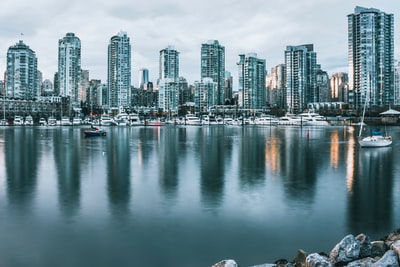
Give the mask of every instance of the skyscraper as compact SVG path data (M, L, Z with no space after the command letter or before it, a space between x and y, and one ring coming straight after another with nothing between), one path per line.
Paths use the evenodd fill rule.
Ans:
M160 51L159 68L159 78L157 83L159 89L158 100L158 107L166 111L178 111L179 99L179 52L171 46L168 47Z
M202 44L201 49L201 79L206 78L211 78L217 85L217 105L223 105L225 102L224 86L225 72L225 48L219 44L218 40L211 40L206 43Z
M368 106L380 106L394 104L394 19L393 14L387 14L377 9L371 8L365 8L357 6L353 14L348 14L348 40L349 82L350 90L354 91L355 101L355 108L361 108L366 100Z
M58 88L60 95L64 97L70 97L70 101L73 103L78 103L78 85L81 78L81 43L79 38L73 33L67 33L65 37L64 37L58 41Z
M263 109L266 105L266 85L265 81L266 75L266 63L265 59L261 59L257 58L257 54L253 53L250 53L246 55L240 55L239 70L239 90L240 92L239 97L242 100L239 100L239 104L242 108L247 109Z
M149 82L149 70L146 68L141 68L139 71L139 88L142 89L147 89L145 85Z
M317 56L313 49L313 44L306 44L308 45L291 46L287 46L285 53L285 66L286 88L285 92L286 106L285 108L294 113L302 112L306 108L308 103L313 103L320 102L316 81L317 61Z
M7 54L6 84L6 93L7 97L11 97L20 99L24 99L28 100L37 97L39 92L38 81L37 59L35 52L20 40L16 45L9 47Z
M117 108L121 107L125 108L129 108L131 104L131 50L130 39L127 35L127 33L121 31L116 35L112 37L108 46L108 104L110 108Z
M159 66L159 80L167 78L171 79L177 82L179 77L179 51L175 50L173 46L168 46L168 47L160 51Z

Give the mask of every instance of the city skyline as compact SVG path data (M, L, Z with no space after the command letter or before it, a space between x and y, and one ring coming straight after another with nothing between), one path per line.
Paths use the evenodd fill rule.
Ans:
M164 3L148 2L144 3L119 1L111 3L101 1L80 3L42 1L38 4L27 1L17 3L7 0L1 6L8 7L0 9L0 24L2 28L0 38L0 70L5 72L7 48L16 44L21 38L36 54L38 59L38 68L43 74L43 78L52 80L57 69L57 41L71 31L81 40L82 50L82 69L89 70L90 79L99 79L105 84L107 79L107 46L110 37L121 30L127 32L131 39L132 49L132 84L136 86L140 68L148 68L150 81L155 82L158 75L158 63L159 51L170 45L180 52L180 75L186 78L190 84L201 78L200 67L201 45L209 40L217 40L226 48L226 71L231 72L234 77L234 83L237 83L237 64L240 54L256 53L258 57L266 60L266 67L268 72L275 66L284 62L284 52L287 45L313 44L318 57L318 62L330 75L338 71L348 71L347 37L347 15L353 13L356 6L377 8L383 12L394 14L395 30L395 60L400 58L399 52L400 34L399 17L400 3L391 0L375 1L329 1L307 0L294 2L287 0L277 2L261 1L254 1L247 3L219 0L213 3L213 7L199 1L189 2L175 0Z

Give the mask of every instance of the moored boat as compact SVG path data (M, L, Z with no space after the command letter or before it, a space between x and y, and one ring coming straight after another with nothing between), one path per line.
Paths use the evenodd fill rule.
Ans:
M84 135L87 137L104 136L106 136L106 131L102 129L95 127L93 127L93 126L89 129L84 130Z

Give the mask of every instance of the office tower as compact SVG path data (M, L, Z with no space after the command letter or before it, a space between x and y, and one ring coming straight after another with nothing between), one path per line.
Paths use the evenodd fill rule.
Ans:
M179 52L172 47L173 46L168 46L168 47L160 51L159 66L159 80L168 78L173 80L173 81L177 82L179 77Z
M78 95L78 85L81 78L81 43L79 38L73 33L67 33L65 37L64 37L58 41L58 85L57 89L61 97L69 97L71 103L75 104L79 104Z
M88 86L89 88L89 70L81 70L81 78L79 82L78 88L78 100L79 102L84 101L86 100L87 96L86 97L87 91Z
M266 63L265 59L261 59L257 58L257 54L253 53L250 53L246 55L240 55L240 60L238 64L239 78L239 106L245 109L263 109L266 105L266 85L265 81L266 75Z
M271 68L271 72L267 75L266 80L267 93L267 97L266 102L267 100L268 105L276 107L281 108L285 107L285 102L284 98L285 92L285 66L284 64L280 64L276 66Z
M178 95L179 90L178 83L172 79L168 78L164 78L166 79L162 79L159 81L158 100L158 108L164 111L169 113L172 112L176 112L178 111L179 101L179 93Z
M394 105L400 105L400 62L396 61L394 65L395 70L394 81Z
M53 83L48 79L47 79L43 81L42 86L42 95L45 96L50 96L54 95Z
M334 73L330 78L330 98L332 102L341 102L348 103L348 74L343 72L338 72L340 73Z
M20 40L16 45L9 47L7 54L6 83L6 96L9 97L28 100L32 99L38 96L38 81L37 58L35 52Z
M321 69L320 65L318 64L317 63L316 78L316 98L319 101L314 103L323 102L330 102L329 85L329 76L327 72Z
M224 91L225 99L225 104L229 105L233 105L234 104L233 95L233 78L230 72L226 71L225 70L224 87Z
M207 78L211 78L217 85L217 98L216 105L223 105L225 102L224 86L225 72L225 48L219 44L218 40L211 40L206 43L202 44L201 49L201 79Z
M149 80L149 70L145 68L141 68L139 71L139 88L142 89L147 89L146 86L148 84Z
M349 71L349 80L350 90L354 91L355 101L355 108L362 108L367 98L367 106L384 106L394 104L394 19L393 14L387 14L377 9L371 8L365 8L357 6L353 14L348 14L348 49Z
M286 89L284 98L286 99L285 107L289 112L296 113L302 112L306 108L308 103L313 103L320 102L319 96L316 83L317 57L316 52L313 51L313 44L306 44L308 45L291 46L287 46L285 53L285 69Z
M126 32L121 31L115 36L111 37L110 42L108 46L108 104L111 109L120 108L118 107L129 108L131 105L131 51L130 38L128 37Z
M217 83L212 80L214 79L210 78L204 78L199 82L200 81L195 81L194 86L194 93L195 111L198 112L205 114L203 113L208 113L211 107L215 106L215 103L218 96L217 95Z

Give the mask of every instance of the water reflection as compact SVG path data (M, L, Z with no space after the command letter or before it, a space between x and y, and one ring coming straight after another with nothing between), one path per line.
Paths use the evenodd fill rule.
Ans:
M350 231L356 233L363 232L382 233L382 235L390 229L392 229L393 217L393 212L392 208L394 179L393 174L393 147L385 147L387 148L358 149L355 155L355 169L354 177L348 197L348 226Z
M75 217L78 213L80 208L81 188L81 168L80 170L81 162L81 149L80 145L81 135L79 131L74 131L72 127L64 127L54 130L53 142L55 165L57 170L58 192L58 200L61 213L69 218Z
M111 214L117 218L121 218L127 215L129 211L130 194L131 190L130 185L130 178L131 172L130 163L129 136L129 131L119 127L111 131L109 131L107 139L107 145L105 153L107 160L107 190Z
M224 194L224 187L225 161L229 160L232 148L230 142L226 142L225 137L225 127L211 126L200 130L197 138L198 138L200 161L199 167L200 169L200 186L202 202L206 207L216 207L220 205Z
M29 211L36 193L37 176L39 157L38 152L37 133L31 129L23 130L18 129L16 130L6 130L4 134L5 150L5 159L7 179L7 191L8 201L13 211L17 211L24 212Z

